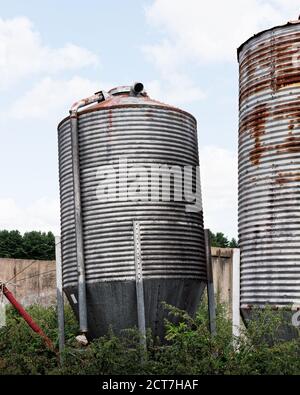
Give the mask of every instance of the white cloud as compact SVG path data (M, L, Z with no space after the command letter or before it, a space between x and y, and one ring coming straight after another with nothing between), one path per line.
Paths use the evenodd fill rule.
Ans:
M172 47L168 41L163 41L161 45L160 44L149 47L145 45L142 49L147 59L152 62L159 72L161 78L147 82L147 92L153 97L159 97L161 101L164 101L171 105L183 106L193 102L201 100L205 98L206 94L197 86L193 82L184 72L179 71L179 66L185 63L182 58L178 56L177 51Z
M159 74L159 78L151 82L148 89L154 96L161 97L168 102L181 105L185 100L194 101L204 97L204 93L193 82L186 70L190 70L190 63L208 67L212 64L219 63L221 68L224 62L236 63L236 49L248 38L262 30L297 19L299 14L299 0L229 0L225 1L215 0L206 1L192 0L155 0L144 10L148 24L160 33L160 38L151 45L144 46L142 49L147 59L151 61ZM214 231L221 231L230 236L237 236L237 216L238 196L237 155L230 151L214 146L200 148L200 157L204 210L205 226ZM193 94L189 99L184 97L185 90L190 96L190 89Z
M206 95L199 86L195 85L186 71L189 64L208 64L214 62L228 61L236 62L236 48L245 40L262 29L282 23L297 16L298 4L293 0L238 0L219 1L213 0L206 2L195 0L154 0L152 4L146 8L145 14L148 24L161 32L161 37L155 44L143 46L142 50L148 60L152 62L159 74L159 79L150 82L148 90L160 95L163 99L171 104L182 106L203 99Z
M160 80L156 80L148 81L146 85L149 96L155 98L159 98L160 101L167 103L171 105L180 106L185 106L195 101L203 100L207 95L187 77L179 73L175 74L174 72L172 80L164 78Z
M212 0L207 2L196 0L155 0L146 10L146 17L150 25L162 30L163 38L159 43L146 47L146 51L153 57L155 64L162 69L178 67L183 58L187 61L192 60L200 62L227 61L236 61L236 48L245 40L262 29L269 28L277 24L281 24L298 17L299 7L299 2L295 0L232 0L222 1Z
M20 205L12 198L0 198L0 229L17 230L22 232L34 230L45 231L52 231L56 234L60 234L59 227L59 203L57 199L42 198L33 202L31 205Z
M40 35L34 28L30 20L24 17L18 17L11 19L0 19L0 89L4 89L9 87L22 79L34 74L45 73L51 74L67 70L73 70L87 66L93 66L97 65L99 61L97 56L90 51L86 49L70 43L65 44L62 48L50 48L43 43Z
M237 237L237 210L238 205L237 201L238 191L237 185L238 181L237 168L237 155L228 150L214 146L204 146L200 151L200 165L204 215L205 227L209 228L214 232L218 231L224 233L230 237Z
M68 110L75 101L91 95L96 92L107 87L106 83L104 87L100 82L93 81L76 76L69 80L64 80L54 79L50 77L46 77L37 83L26 93L14 102L12 106L6 111L6 115L13 118L20 119L33 118L38 120L51 119L56 122L61 118L68 115Z

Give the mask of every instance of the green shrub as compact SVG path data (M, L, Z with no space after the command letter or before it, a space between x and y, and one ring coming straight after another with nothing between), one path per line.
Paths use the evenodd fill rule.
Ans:
M20 374L24 375L33 374L45 374L53 369L57 366L57 356L46 348L41 338L31 330L25 321L12 307L7 308L7 325L0 329L0 374ZM58 336L56 311L54 307L46 308L35 305L27 309L28 311L55 345L58 346ZM76 333L77 324L70 308L66 308L65 314L66 326L66 337L67 341L74 338L74 333Z
M77 325L70 307L66 308L66 344L63 367L59 366L56 356L46 349L40 338L32 332L14 310L8 309L7 327L0 329L0 374L7 374L135 374L146 374L150 375L161 374L208 374L212 375L249 374L300 374L300 340L283 341L277 336L279 327L282 323L282 317L268 308L263 311L257 310L255 321L249 323L247 330L237 339L233 338L231 332L231 322L223 305L217 304L217 335L212 337L208 329L207 303L203 302L195 318L190 317L187 313L170 306L165 306L169 313L169 317L166 321L166 341L162 344L152 337L149 331L147 335L147 353L141 348L139 332L135 328L124 331L118 338L111 329L107 335L90 343L86 348L76 343ZM28 310L47 334L57 346L58 340L56 312L54 308L45 308L33 306ZM171 316L176 316L178 324L172 323Z

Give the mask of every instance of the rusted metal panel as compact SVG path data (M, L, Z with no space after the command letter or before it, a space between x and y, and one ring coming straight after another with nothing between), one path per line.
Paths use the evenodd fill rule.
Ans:
M157 323L158 312L161 308L160 303L163 297L167 298L167 302L194 312L206 280L205 250L202 212L187 212L185 201L133 201L113 199L105 202L97 199L97 189L99 182L97 175L98 169L104 166L111 165L115 166L117 179L121 179L119 164L120 158L126 158L128 168L134 165L148 169L153 164L157 164L182 167L186 165L195 166L199 165L196 122L193 116L184 111L153 100L146 95L131 96L129 87L122 87L109 91L110 97L106 100L80 112L78 116L81 193L85 266L90 327L93 335L103 334L109 322L118 329L127 324L136 323L136 297L131 300L132 287L136 281L132 220L140 222L141 251L143 262L143 274L145 294L146 323L157 333L161 333L163 322ZM62 251L64 288L68 294L74 293L76 299L77 270L76 261L76 241L74 213L74 195L70 123L67 117L59 125L59 151ZM106 305L97 299L107 288L111 293L116 286L116 297L106 301ZM105 322L102 327L95 321L100 311ZM125 307L119 296L130 300L130 306ZM184 285L177 287L178 293L174 293L174 284L189 284L190 290ZM141 182L147 184L150 180L141 178ZM126 312L128 317L121 322L120 317L124 317ZM124 193L121 186L120 193ZM92 311L95 317L91 318Z
M240 77L239 164L239 234L241 253L241 307L270 304L275 306L300 305L300 92L300 22L297 21L262 32L250 39L240 47L238 54L240 69Z

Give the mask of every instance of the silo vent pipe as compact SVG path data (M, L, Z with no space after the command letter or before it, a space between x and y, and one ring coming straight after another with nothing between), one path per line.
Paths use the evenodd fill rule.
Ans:
M72 150L73 176L74 197L75 207L75 218L76 240L77 272L78 270L78 299L79 321L80 333L88 333L87 312L86 289L84 250L83 235L83 226L82 213L81 198L80 175L79 149L78 132L78 112L80 108L84 107L97 102L101 102L107 99L110 95L104 91L100 91L89 97L74 103L70 110L70 124L71 128Z
M142 94L144 91L144 85L140 82L136 82L132 85L131 89L131 93L134 95Z

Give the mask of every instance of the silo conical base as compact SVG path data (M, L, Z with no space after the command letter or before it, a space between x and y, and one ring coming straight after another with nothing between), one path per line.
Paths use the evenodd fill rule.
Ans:
M122 330L138 326L137 313L136 290L136 285L135 281L113 281L109 282L98 282L87 285L88 323L89 328L88 337L91 339L106 335L110 327L118 335ZM168 315L168 311L162 306L162 302L165 302L180 309L184 310L193 316L196 312L198 306L200 302L206 283L202 281L193 279L163 279L144 279L144 286L145 313L146 327L151 329L153 335L158 337L163 341L165 334L165 324L164 319L167 318L171 321L176 321L173 317ZM73 301L78 299L77 294L77 286L65 288L65 292L76 316L78 319L78 304Z
M272 310L272 316L274 313L274 319L280 319L282 322L275 331L273 335L273 340L282 341L288 341L299 338L300 334L299 328L293 325L292 320L293 322L293 317L296 312L297 311L279 308ZM248 308L241 308L241 314L246 327L249 326L249 323L257 320L258 309L254 309ZM272 342L271 338L269 339L263 339ZM263 311L263 309L260 310Z

